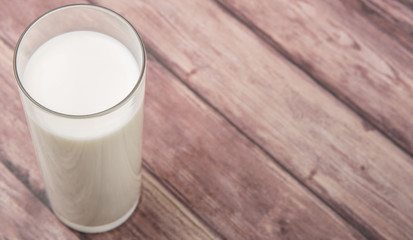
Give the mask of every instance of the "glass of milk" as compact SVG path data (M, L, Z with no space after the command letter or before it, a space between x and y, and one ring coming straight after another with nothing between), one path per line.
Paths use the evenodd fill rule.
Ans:
M91 5L69 5L51 11L36 19L23 33L16 47L14 58L14 69L22 102L36 154L42 173L48 197L54 212L61 221L75 230L91 233L107 231L120 225L131 215L139 202L141 183L141 157L146 58L143 43L135 29L123 17L108 9Z

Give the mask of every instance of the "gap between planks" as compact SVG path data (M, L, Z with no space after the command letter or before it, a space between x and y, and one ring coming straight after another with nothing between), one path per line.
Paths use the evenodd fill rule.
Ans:
M308 186L279 161L267 150L256 141L238 126L216 107L211 103L204 97L181 78L175 71L171 69L159 55L149 47L146 47L148 54L154 57L155 61L159 63L166 69L175 77L186 87L204 103L208 106L226 121L243 136L249 141L257 147L268 157L272 160L274 164L285 172L291 177L300 185L314 196L319 200L333 212L343 220L355 229L361 234L368 239L374 238L375 239L383 239L375 230L371 228L367 228L361 224L356 224L357 222L349 215L345 216L339 212L331 205ZM201 218L204 223L204 219Z
M206 227L211 231L217 236L222 239L225 239L225 237L207 222L207 221L191 208L185 205L181 196L179 196L173 191L157 176L150 170L149 166L143 165L143 168L148 172L173 196L183 205ZM181 78L178 76L172 71L161 61L156 56L153 51L146 46L145 45L146 52L147 50L148 55L151 55L155 61L156 61L168 71L172 74L191 91L203 102L210 106L208 102L206 102L206 99L199 95L183 82ZM88 3L93 5L100 6L100 5L96 3L92 0L86 0ZM211 108L221 115L219 111L214 107ZM232 125L230 121L226 117L222 116L228 121ZM142 157L142 163L144 163L144 159Z
M172 69L168 65L166 60L161 57L155 50L145 45L146 50L154 59L154 60L160 64L175 77L196 96L204 103L229 123L233 128L257 147L268 157L272 160L275 165L285 172L291 177L300 185L314 196L345 222L347 223L368 239L372 238L379 239L383 238L374 229L367 226L364 226L356 221L349 215L345 216L339 212L331 205L308 186L279 161L267 150L256 141L232 121L221 111L187 83ZM352 111L355 111L339 98L331 91L320 83L317 79L295 62L289 57L287 51L284 49L262 30L252 24L250 25L243 21L244 20L234 13L218 0L213 0L216 4L232 17L244 25L266 44L270 46L270 48L281 54L285 59L307 75L315 82L325 90L336 98ZM218 234L217 230L207 223L204 219L191 209L192 213L199 217L202 222L212 230ZM182 201L180 197L174 194L169 187L165 186L169 192ZM86 0L93 5L101 6L92 0ZM267 38L272 40L271 44ZM361 116L362 120L366 118ZM393 143L397 144L391 139L390 139ZM223 236L220 233L219 236ZM378 128L374 125L375 128Z
M303 65L306 63L301 63L295 60L285 48L268 34L242 13L235 11L223 3L219 0L213 0L222 10L235 19L243 25L267 45L283 57L289 62L307 75L318 85L328 93L335 98L351 111L371 125L382 135L409 156L413 158L413 154L407 149L396 141L383 130L370 120L367 112L365 112L355 103L351 99L344 96L341 97L332 90L326 82L325 84L307 70ZM368 239L385 239L382 235L373 229L372 227L366 226L360 223L350 214L345 211L339 211L339 206L334 206L330 204L309 187L284 166L264 148L229 120L224 114L220 112L214 106L210 106L222 116L242 134L257 146L278 165L315 196L345 221L359 231L362 235ZM410 50L412 50L402 43L401 44ZM179 80L183 82L184 81L177 76ZM191 90L195 92L192 88L188 86ZM171 72L174 70L168 68ZM400 42L399 38L395 39Z
M143 165L143 169L149 173L154 180L158 182L161 186L165 188L168 193L170 194L183 206L196 218L210 231L221 239L225 239L225 237L219 232L214 228L204 219L196 212L191 208L185 204L179 196L173 191L171 191L169 187L148 167L150 166ZM146 161L142 157L142 162ZM202 230L204 229L199 229Z
M181 213L179 214L185 216L199 232L206 236L210 239L225 239L225 238L205 227L205 224L201 221L199 221L198 216L191 211L186 205L180 202L179 198L176 198L174 194L169 192L166 187L152 171L147 167L143 166L142 178L145 179L146 185L146 190L155 186L157 192L162 195L166 199ZM2 155L1 161L5 171L7 171L16 178L16 180L29 190L33 197L38 198L41 205L45 205L38 196L27 187L25 182L20 179L21 175L17 174L13 171L9 170L7 162L8 162ZM94 239L95 236L99 239L98 235L90 235L91 237L87 234L76 231L71 230L61 223L58 223L62 226L73 233L77 238L81 240L85 239ZM143 231L136 225L134 225L134 230L139 231L142 235L147 237L144 231ZM54 213L49 206L46 205L46 211L54 215ZM126 222L121 226L126 226L127 222ZM156 187L155 185L159 185L161 187ZM140 201L142 205L142 196ZM164 234L166 238L168 234ZM131 219L127 220L131 222ZM103 233L104 236L107 233ZM110 233L111 231L107 232Z
M308 190L326 205L341 217L338 213L321 198L316 194L309 188L300 180L296 177L289 171L276 159L264 148L253 139L249 136L230 120L226 115L221 112L201 95L192 88L181 79L175 72L168 68L166 64L157 57L151 49L148 49L158 62L174 75L191 91L202 101L210 107L228 122L232 126L245 137L254 144L269 157L283 170L293 177L299 184L303 186ZM305 71L298 65L293 62L287 58L287 60L291 62L300 69L315 80L317 82L312 76ZM329 92L336 97L336 96L327 89L325 89ZM165 188L173 194L168 187ZM260 37L257 33L252 31ZM320 85L324 88L326 87ZM237 18L239 21L241 20ZM235 15L232 16L236 17Z
M170 69L174 69L174 66L170 64L174 62L168 61L168 57L164 57L159 60L162 60L166 65L170 66ZM344 211L345 213L345 210L340 210L340 206L336 206L334 202L333 201L332 206L334 206L339 211ZM154 49L158 50L158 56L162 56L161 52L159 52L158 48L155 47ZM183 75L178 71L176 69L175 73L181 76ZM351 110L353 110L344 104L345 107L343 108L347 108ZM267 45L263 44L267 47L269 46ZM323 88L321 87L319 88L323 90ZM335 99L334 95L332 99ZM387 140L384 136L383 139L385 139ZM182 78L185 80L185 77ZM389 144L392 145L393 145L393 143ZM395 149L398 149L396 146ZM263 39L257 38L261 40ZM200 96L198 93L198 97ZM350 111L348 112L352 112L354 111ZM381 135L383 134L379 134L377 135ZM306 72L301 72L304 73ZM356 115L358 114L353 114ZM180 80L182 80L181 78ZM318 85L317 83L316 85ZM211 107L210 105L209 107ZM360 117L359 115L358 117ZM363 119L362 117L361 119ZM255 36L255 33L254 34ZM271 46L270 47L271 49ZM328 199L327 200L328 202Z
M245 133L242 129L229 119L225 114L220 111L203 96L184 81L157 55L155 51L147 47L147 51L152 57L172 74L202 101L223 118L243 136L256 146L278 166L295 180L335 213L347 222L349 222L330 206L324 199L319 196L310 188L306 185L282 164L263 147L259 144L251 137ZM2 163L8 168L10 172L18 178L47 208L51 209L50 205L45 196L45 192L39 192L35 191L30 184L14 165L7 161ZM184 205L180 196L178 196L153 173L148 167L144 165L143 168L148 172L171 194ZM200 221L221 238L224 238L220 233L206 222L202 217L191 209L187 207ZM215 0L218 5L226 10L229 14L248 27L249 29L260 37L251 27L246 24L237 16L219 2ZM1 36L1 40L13 50L13 46ZM307 74L310 75L282 53L280 53L296 66ZM82 234L81 239L88 239L87 235ZM90 4L99 5L90 0L87 0ZM278 51L278 49L270 45L271 47ZM262 39L268 44L270 44L264 40L266 39ZM350 225L354 226L350 222Z
M365 18L380 31L396 40L398 43L409 51L413 53L413 42L409 38L409 31L412 27L409 23L404 21L404 19L398 18L394 16L379 4L374 1L370 0L346 0L342 1L344 5L348 5L354 9L361 17ZM413 4L404 0L397 0L393 3L398 3L405 6L405 7L413 10ZM399 24L403 27L396 27L395 24Z
M41 190L37 191L30 183L28 179L28 176L24 173L10 161L6 158L0 148L0 161L7 170L14 176L47 208L50 212L54 214L49 201L48 200L45 190ZM142 169L147 172L149 176L168 192L167 193L174 197L178 204L184 207L197 220L209 231L217 238L221 239L225 239L225 237L203 219L199 214L189 207L182 201L182 197L178 196L175 192L170 189L169 185L165 184L145 163L145 160L142 156ZM74 231L77 236L80 240L89 239L88 234L80 232ZM1 34L0 36L0 40L13 51L14 50L12 44L7 41ZM199 230L209 234L199 227L193 219L189 218ZM157 62L158 60L151 53L151 51L148 51L148 55L151 55ZM176 205L176 206L184 215L185 213L181 211L180 207ZM164 66L162 62L158 62L163 66ZM90 1L87 1L92 4L94 4Z
M246 27L252 32L260 39L272 49L285 58L285 59L307 75L318 85L328 93L339 101L350 110L362 119L368 123L376 130L400 149L409 156L413 158L413 154L407 149L396 141L383 130L376 125L368 116L368 113L364 111L355 103L351 99L344 96L340 96L334 92L328 84L323 82L319 80L304 67L292 57L286 49L282 47L282 45L277 42L268 34L241 13L236 13L231 9L219 0L213 0L218 6Z

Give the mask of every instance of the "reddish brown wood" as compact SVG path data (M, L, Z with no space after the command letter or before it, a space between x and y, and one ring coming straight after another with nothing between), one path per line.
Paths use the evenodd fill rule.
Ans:
M12 71L12 50L20 34L31 21L41 14L53 8L74 2L34 1L30 3L23 1L1 3L0 12L0 76L1 82L0 95L0 114L1 118L0 133L0 152L1 162L5 165L39 198L48 205L40 172L35 158L23 112L19 99L17 88ZM89 235L87 239L151 239L217 239L218 237L207 228L184 206L178 201L148 173L144 170L144 178L143 195L138 209L132 216L130 220L112 232L96 235ZM11 228L4 232L12 234L4 237L19 233L22 229ZM47 232L37 239L48 238ZM29 237L32 232L29 227L26 233ZM53 216L52 221L59 223ZM7 197L8 192L4 192L4 197ZM37 233L33 231L33 238ZM16 201L16 205L22 204ZM7 214L13 214L12 210ZM23 239L23 236L16 239ZM0 170L0 175L4 174ZM57 239L59 237L49 237ZM65 229L64 225L60 224Z
M49 209L47 208L33 195L27 189L19 180L15 178L3 164L0 164L0 239L78 239L76 235L69 230L61 223L57 219Z
M270 154L316 193L366 236L370 238L406 238L413 234L413 215L412 211L413 191L409 183L413 181L413 160L385 137L318 85L304 73L280 56L276 51L216 3L204 1L171 1L154 4L142 2L120 2L98 1L103 5L113 8L128 17L142 34L150 50L171 70L256 142L264 147ZM345 25L336 25L346 16L347 22L364 21L355 15L333 16L330 28L321 28L316 20L322 22L332 13L327 6L314 7L310 2L277 2L269 1L265 4L250 2L251 8L256 5L262 10L248 14L264 20L269 24L281 24L278 30L279 38L286 37L291 44L301 39L307 39L321 45L303 47L305 42L294 45L294 50L309 67L322 61L326 69L321 76L344 73L338 65L334 67L327 63L356 61L347 56L355 51L363 51L362 60L357 60L361 77L364 68L377 63L377 70L363 74L374 74L386 80L382 88L367 88L376 83L370 78L359 77L356 83L345 75L341 78L343 83L354 84L354 90L363 91L355 101L369 105L387 107L389 102L380 101L380 95L387 94L384 89L392 90L405 94L410 85L406 80L410 70L406 68L407 63L395 57L408 54L398 43L383 35L374 27L366 29L362 37L371 40L375 35L368 37L366 33L377 33L385 43L402 51L393 53L390 59L383 59L366 45L353 45L353 34L348 36ZM328 46L321 37L324 31L334 31L335 37ZM309 50L316 51L323 48L337 54L309 54ZM408 98L401 98L403 106L412 107ZM304 21L299 18L308 15L320 17ZM392 81L392 75L397 73L402 81ZM390 120L393 115L387 111L383 116ZM172 174L167 168L161 175ZM166 118L169 124L175 118ZM186 148L177 158L185 155ZM360 37L354 42L361 43ZM260 11L267 14L263 18ZM200 158L195 153L192 158ZM162 168L160 163L155 169ZM214 132L218 137L220 132ZM300 30L300 26L307 26Z
M411 35L413 31L413 2L406 0L342 0L343 5L347 6L351 12L357 11L362 17L366 18L385 34L389 35L397 40L410 51L413 52L413 39Z
M148 81L145 104L144 153L145 163L188 206L193 209L224 237L230 239L266 239L283 238L302 239L333 238L362 238L322 203L270 160L260 149L243 136L239 134L235 128L203 102L171 74L151 58L149 58Z
M100 234L91 234L87 235L87 239L178 239L185 239L189 240L198 239L221 239L217 235L208 229L184 206L167 190L161 185L156 178L145 170L143 173L143 187L142 196L138 208L128 221L124 224L112 231Z
M46 198L44 192L44 187L39 168L38 168L30 138L27 137L29 133L20 101L16 83L12 71L12 58L13 52L7 44L0 40L0 47L1 51L0 58L0 75L1 79L0 96L0 117L1 121L0 130L0 152L1 160L8 168L13 170L15 175L21 176L19 177L32 192L44 202L46 202ZM25 168L20 168L20 166L25 166Z
M189 207L200 213L215 228L230 238L270 238L281 235L304 239L310 236L336 236L344 239L361 237L326 207L281 170L273 165L270 160L195 96L185 87L157 63L150 59L148 74L148 88L146 102L145 151L146 165L163 178L164 183ZM174 208L177 204L167 205L168 201L174 203L178 202L169 194L171 200L161 199L159 205L151 206L142 205L132 219L120 228L110 233L96 236L96 238L118 238L122 236L133 236L138 237L151 236L156 232L159 239L168 236L176 239L182 239L182 235L195 236L205 240L207 236L213 236L187 209L182 216ZM24 121L23 116L10 121L6 121L1 130L14 140L8 147L17 148L20 141L29 141L29 136L27 132L18 137L12 135L18 121L23 127ZM13 153L2 147L7 156L7 160L20 172L27 173L27 165L20 163ZM5 117L14 116L12 111L4 107L2 111ZM3 97L12 95L12 90L6 88ZM209 130L214 128L219 134L219 140ZM27 177L28 186L34 185ZM153 197L147 204L155 202ZM3 134L1 143L6 142ZM33 162L33 168L37 169L37 165ZM189 222L185 218L194 219ZM165 93L160 96L159 91ZM186 209L181 206L177 209ZM178 237L174 234L183 234Z
M218 237L201 222L183 205L151 176L144 172L143 196L138 209L126 223L115 230L108 233L96 235L89 235L88 238L107 239L131 238L147 239L151 238L158 239L218 239ZM46 204L48 204L40 171L35 158L24 116L19 101L17 90L11 71L10 60L13 51L0 40L0 74L0 81L1 85L0 92L0 114L1 118L0 133L0 176L0 184L10 184L1 180L1 175L11 174L5 170L4 165L31 191ZM10 239L27 239L32 234L34 238L40 239L47 238L57 238L47 232L41 235L42 231L35 228L35 222L26 215L22 215L12 208L6 208L9 204L22 207L27 204L22 200L9 200L15 193L5 188L0 195L0 229L6 228L4 236ZM71 232L64 225L60 224L56 218L50 212L47 220L43 219L47 215L43 214L30 216L46 224L50 221L57 223L62 231ZM15 224L34 224L33 228L23 228L19 225L13 226L9 224L3 225L3 221L18 222ZM35 207L42 211L49 211L45 205L36 203ZM15 183L9 187L22 183L14 179ZM30 201L38 201L32 194ZM20 186L14 191L22 191Z
M16 1L5 1L0 4L0 29L1 33L3 39L7 41L10 45L14 47L20 35L28 25L38 17L43 14L52 9L65 5L77 3L87 3L87 1L80 0L78 1L73 1L67 0L57 1L47 0L43 1L37 0L31 0L25 1L20 0Z
M354 110L383 131L387 135L411 154L413 154L413 132L405 130L413 128L413 107L411 103L413 99L413 71L411 67L413 53L410 49L413 41L410 32L412 20L411 10L396 1L377 0L373 1L362 0L340 1L315 1L309 2L297 1L292 3L288 1L278 1L276 5L273 1L265 1L260 4L246 1L225 1L221 3L228 7L268 43L315 78L319 83L327 88L346 103Z
M230 224L230 220L227 224L221 225L220 228L228 228L227 232L231 233L235 236L243 237L256 236L261 233L263 237L269 237L275 234L283 234L289 236L294 236L302 238L313 235L315 236L321 233L324 235L333 234L332 236L342 236L343 238L347 238L351 237L350 233L358 236L356 232L354 232L344 224L326 208L323 204L318 201L307 192L302 190L298 185L281 171L277 170L265 171L265 164L269 160L263 161L266 158L259 152L262 167L256 166L263 170L262 176L270 180L261 182L264 186L257 192L253 191L252 186L246 185L244 184L249 184L249 178L242 179L241 176L236 176L240 173L234 173L235 181L230 178L228 181L227 185L228 186L219 191L229 192L226 194L235 194L233 187L239 189L243 189L247 192L251 190L253 192L239 196L240 205L231 206L231 202L226 203L225 198L221 199L215 199L214 189L220 188L220 184L207 184L209 181L205 182L209 178L207 174L202 177L206 180L198 179L199 184L195 184L191 187L193 190L197 200L195 202L193 196L190 201L193 205L198 204L199 200L204 198L213 204L212 209L209 205L202 206L213 214L220 218L227 219L233 219L234 223ZM292 204L287 201L278 200L276 189L284 194L283 199L287 196L291 195L291 199L296 199L301 207L293 207L298 204ZM188 119L187 116L180 114L182 123L182 120L184 125L179 127L181 129L190 122L204 122L208 123L208 119L201 118L193 119ZM205 110L205 106L201 103L192 95L175 80L177 86L181 86L178 92L184 93L184 96L191 96L191 101L196 102L198 101L197 105L202 106ZM210 150L217 148L217 144L213 139L208 141L210 145L208 152L198 151L201 156L205 154L215 156ZM281 219L279 224L273 224L272 221L278 221L272 218L280 215L278 214L274 214L280 211L284 211L286 214L285 219ZM256 231L250 227L244 228L240 226L249 226L249 224L258 225L265 230L264 232ZM202 132L196 133L197 128L191 126L189 130L197 134L193 136L201 139L201 136L209 133ZM225 134L229 136L230 139L239 138L240 136L235 133L233 129ZM251 153L244 154L243 161L247 160L252 161ZM311 212L316 212L319 218L313 220L308 214ZM202 185L211 192L208 194L197 189ZM220 172L226 178L225 173L230 172L224 168L213 174L216 174ZM279 186L273 190L271 186L273 182L280 182ZM157 89L160 85L155 85L151 88L147 88L157 93ZM258 183L261 181L257 176L252 175L251 178ZM249 199L250 194L263 197L256 199ZM273 194L266 196L263 191L275 191ZM228 204L228 209L220 206L221 202ZM218 155L216 161L228 159ZM165 77L159 76L155 76L154 79L165 79ZM198 113L188 114L192 111L189 111L187 115L200 116ZM214 121L222 121L215 114ZM241 221L246 217L253 218L248 221ZM228 214L228 211L232 211L239 212L236 214ZM168 143L169 139L164 139L166 146L172 143ZM241 137L244 146L247 142L247 140ZM183 97L178 98L184 103L187 102ZM247 206L250 210L247 212L242 213ZM222 209L222 213L220 214L214 209ZM228 225L239 226L236 228L229 228ZM229 131L224 128L218 132L224 132ZM158 151L158 145L152 146L157 148L151 151ZM239 146L235 145L231 147L235 149L240 148ZM194 164L204 164L200 160ZM224 179L220 179L212 179L215 181L219 180L221 183ZM223 128L220 124L214 128ZM158 141L154 137L158 135L153 135L153 141ZM147 102L153 101L149 96ZM251 172L244 177L251 175L254 171ZM183 105L183 109L187 109L187 106ZM239 154L245 152L240 149ZM236 164L236 161L229 164L232 165ZM307 198L300 197L304 194ZM180 137L179 133L174 136ZM241 147L241 149L248 149L249 148ZM175 168L175 171L179 171L180 169ZM321 222L318 224L313 223L319 221ZM197 174L190 172L186 174ZM166 101L161 99L156 101ZM173 149L173 145L168 147ZM24 165L19 167L24 169ZM260 204L265 204L260 208ZM253 219L261 220L257 222ZM289 185L296 186L291 188ZM267 209L271 212L266 213ZM273 168L270 163L270 169ZM279 202L284 202L284 204L280 204ZM297 215L293 213L298 211ZM331 229L336 229L335 231L331 231ZM167 98L166 102L170 102ZM277 202L277 206L273 205ZM312 210L304 210L308 208ZM220 223L215 223L216 226ZM167 113L165 110L163 114ZM258 150L255 148L254 152ZM162 71L166 74L165 70ZM166 124L163 125L170 127ZM260 211L256 212L259 208ZM156 94L152 96L158 96ZM170 75L167 79L171 77Z
M336 79L356 78L359 85L346 81L341 85L327 85L334 93L355 106L374 106L369 108L356 108L363 115L371 108L375 115L369 120L393 124L392 115L400 116L402 126L410 115L399 108L390 108L394 102L389 96L400 94L397 100L400 105L409 107L408 95L410 71L406 59L410 56L406 47L393 40L356 11L352 14L355 5L343 6L335 2L330 3L289 1L247 2L224 2L234 15L212 1L186 1L165 2L98 1L126 16L143 36L150 50L145 115L144 166L150 173L144 172L144 190L141 204L130 220L116 230L104 234L80 236L84 238L111 239L128 238L151 239L272 239L276 238L291 239L363 239L351 224L369 238L403 239L413 234L412 189L409 184L413 179L413 160L355 114L316 84L304 73L283 58L288 57L319 80L331 83ZM12 48L23 29L37 16L62 2L32 1L6 1L0 5L0 158L0 186L13 186L22 197L14 198L13 209L0 207L13 221L35 224L29 215L14 215L15 209L20 209L28 198L38 202L38 211L48 211L19 181L47 205L43 184L34 156L11 68ZM402 144L408 143L409 135L395 128L390 135ZM0 216L0 227L7 226L7 235L18 238L20 229L10 224L4 225ZM341 68L356 61L360 75L348 74ZM15 192L6 187L0 201L9 201ZM383 43L376 40L377 36L396 52L379 48ZM354 89L353 95L346 95L340 89ZM322 40L331 33L331 46ZM39 234L34 225L26 231ZM246 21L253 29L246 28L239 20ZM398 75L402 81L394 81L391 74ZM245 6L258 10L252 13ZM326 19L330 20L329 25L322 25ZM386 101L381 100L380 95L387 96ZM69 232L64 227L55 230ZM378 105L384 108L383 113L378 110ZM325 203L339 213L341 217L328 207ZM280 56L273 47L284 54ZM390 93L382 90L388 86ZM42 219L45 215L35 215Z

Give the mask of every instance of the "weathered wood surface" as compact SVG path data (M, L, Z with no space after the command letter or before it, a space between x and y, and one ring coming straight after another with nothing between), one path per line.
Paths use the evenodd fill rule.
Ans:
M398 1L388 0L361 1L357 0L345 1L292 1L285 0L277 1L277 5L272 0L256 2L252 1L242 1L222 0L222 3L274 48L296 64L362 116L370 121L411 154L413 154L413 131L407 131L413 128L413 78L413 69L411 64L413 57L413 39L411 35L413 28L413 11Z
M118 228L108 232L100 234L88 234L83 236L88 239L177 239L185 239L189 240L198 239L221 239L216 234L208 229L183 205L172 196L170 192L165 189L154 176L145 169L143 172L143 181L144 183L142 193L143 194L138 207L129 220Z
M185 86L158 64L150 60L152 76L146 93L147 101L144 134L144 154L145 162L180 199L225 238L232 239L273 239L280 236L296 239L320 238L320 233L327 238L362 238L320 201L311 194L271 161L258 147L253 144L211 108L203 102Z
M99 3L119 11L133 22L142 33L148 47L172 71L250 137L270 153L275 161L283 165L365 235L371 238L406 238L413 235L413 216L412 207L413 191L409 183L413 180L412 158L406 154L347 107L341 103L298 68L291 64L256 35L216 3L208 1L170 1L154 5L142 2L138 3L99 1ZM286 0L285 6L275 3L272 9L285 9L288 5ZM323 56L313 55L314 63ZM373 94L377 94L376 88L369 88ZM308 33L307 39L317 35ZM373 99L365 102L375 104ZM408 108L412 105L406 102Z
M208 217L225 218L221 221L216 221L215 225L227 231L226 236L230 238L251 238L255 237L262 238L269 237L280 234L302 238L315 237L322 233L327 236L340 236L344 239L354 236L360 238L361 236L352 230L319 201L306 191L279 169L271 171L266 170L266 164L270 163L271 170L273 164L261 152L259 157L255 157L256 148L252 152L247 151L249 141L232 129L222 141L229 142L240 137L247 146L226 144L243 157L245 166L253 165L256 158L261 159L261 165L256 164L262 176L254 175L252 170L249 174L243 173L244 168L237 169L239 172L226 177L226 173L231 172L231 168L236 169L238 164L243 163L234 161L226 166L213 166L216 170L207 174L223 175L221 178L206 175L199 180L188 179L177 186L171 185L171 189L178 189L188 185L196 197L185 203L209 210ZM179 94L192 95L190 102L197 102L202 105L199 100L175 79L175 87L167 85L173 76L168 76L166 71L151 77L152 67L157 65L157 69L163 69L159 64L151 63L148 73L148 79L147 104L149 109L155 109L147 114L145 129L152 130L172 131L182 131L186 129L194 133L189 135L202 140L202 135L207 135L211 126L211 120L207 121L207 116L196 108L182 104L176 104L188 102L184 97L178 98ZM180 136L179 132L172 134L161 132L157 134L145 134L145 146L148 150L143 155L152 161L159 160L153 164L161 164L163 171L177 171L183 175L187 162L177 162L171 166L164 164L165 160L177 160L181 161L182 157L176 158L172 155L168 158L162 157L154 157L161 143L171 150L178 149L182 152L186 148L199 148L198 143L192 146L193 141L170 142L172 136ZM212 138L204 142L210 146L203 150L198 150L196 154L210 156L206 159L199 157L190 168L202 167L205 161L213 160L224 163L231 160L231 156L219 155L213 151L222 145ZM165 84L163 92L169 96L177 102L173 102L168 99L160 99L159 88ZM233 128L228 125L211 127L223 135L226 128ZM253 181L260 183L259 177L264 178L263 187L254 191ZM216 189L231 196L213 199ZM180 112L160 111L158 109L173 109L174 105L181 106ZM294 217L282 218L276 213L281 211ZM167 124L169 118L175 119L183 124ZM197 177L198 171L193 170L185 174L189 176ZM255 213L256 209L260 204L267 208ZM202 198L210 202L211 206L203 206ZM233 202L227 199L238 199L239 204L232 206ZM159 123L167 129L158 126L161 113L165 119ZM157 103L165 105L160 108L150 108ZM274 182L280 182L278 190L272 186ZM253 217L251 221L242 222L245 217ZM192 122L198 122L198 126L186 126ZM14 168L26 170L25 164ZM198 190L201 185L210 193ZM252 227L262 227L261 231L254 231ZM11 126L6 128L12 133L15 129ZM228 228L228 223L233 222L234 228ZM219 117L215 114L213 121L219 121ZM140 225L132 219L129 224ZM137 230L133 236L142 237ZM222 182L227 182L226 187L220 186ZM317 219L311 220L313 214L317 215ZM200 131L199 126L204 126L205 130ZM263 196L251 199L250 195L257 196ZM122 236L128 232L120 230ZM107 234L117 234L116 230ZM184 144L181 146L175 146L171 144ZM170 91L180 86L179 90ZM249 194L242 195L242 190ZM213 110L209 110L209 114L213 114ZM229 222L226 224L218 224L221 222ZM188 119L188 114L194 117ZM160 229L169 226L165 224ZM108 237L104 233L101 237ZM170 150L164 152L171 154ZM7 159L18 160L10 157ZM273 194L267 194L270 190ZM279 196L278 192L284 192ZM163 140L158 138L164 136ZM183 110L187 114L182 114ZM237 177L234 182L233 177ZM199 184L189 184L194 182Z
M413 235L413 190L409 185L413 178L413 159L376 130L376 126L410 152L409 131L400 131L396 123L409 127L409 119L413 103L407 90L411 85L410 54L407 28L396 30L400 21L410 24L407 5L384 0L366 1L351 1L344 6L337 2L310 1L263 1L255 4L247 1L119 1L92 1L120 12L136 27L144 39L149 51L144 136L144 185L142 201L138 209L124 225L108 233L89 235L71 232L55 218L49 210L39 169L35 160L11 67L12 49L24 27L43 12L69 2L41 1L4 1L0 6L0 157L0 186L4 186L0 195L0 233L7 232L2 238L29 238L41 232L33 219L40 211L39 219L57 228L38 236L61 232L70 237L85 239L317 239L407 239ZM386 18L367 17L360 4L386 10ZM365 70L365 76L351 71L354 62ZM32 225L22 237L20 225L9 222ZM33 212L26 202L36 202L37 211ZM402 82L393 81L391 73L398 75ZM348 103L357 114L334 97ZM379 86L390 89L385 95ZM396 28L394 38L387 33ZM377 24L386 19L388 25ZM330 34L333 40L324 41ZM355 41L360 49L352 46Z
M77 239L77 236L68 229L63 226L52 213L48 208L47 208L16 178L9 171L3 164L0 164L0 239Z
M210 108L203 103L172 75L150 58L148 73L147 93L145 115L145 166L152 167L154 172L162 172L165 182L179 199L206 218L226 237L232 239L252 238L269 239L278 235L283 235L301 239L320 236L339 237L343 239L362 238L360 234L353 230L321 202L304 189L293 179L272 163L258 148L253 146L231 126ZM126 224L117 230L102 235L88 235L88 238L114 238L132 236L144 239L149 236L160 240L164 234L175 239L184 239L176 235L165 233L168 229L172 232L185 233L185 225L172 225L174 220L158 222L166 213L172 212L180 222L185 221L185 217L180 217L171 205L169 209L157 208L145 211L145 202L144 200L138 210ZM20 159L7 155L7 163L11 161L16 172L28 172L27 165L18 163ZM15 130L12 124L1 127L4 132L9 131L8 136ZM215 129L219 134L219 140L209 129ZM26 130L26 137L17 140L30 141ZM31 158L32 167L36 168L33 155ZM195 229L206 230L201 227L191 226ZM21 122L25 119L14 119ZM170 119L175 119L172 125ZM229 153L227 148L233 149ZM189 235L188 239L194 239Z
M13 11L7 11L8 17L3 19L20 19L23 23L14 25L13 32L3 25L0 34L0 117L1 121L0 130L0 171L0 176L4 175L9 176L11 171L35 196L27 196L16 199L12 198L15 193L6 189L0 193L0 239L60 239L66 236L64 232L71 233L69 229L58 221L49 210L50 207L46 197L40 171L35 158L23 112L19 99L17 88L12 71L12 58L13 50L11 46L15 44L19 35L17 28L21 31L31 20L44 11L39 10L23 18ZM155 179L145 170L143 175L144 179L143 194L138 210L133 214L130 220L117 229L105 234L79 235L83 239L206 239L215 239L219 238L192 214L190 210L183 205ZM38 208L38 215L33 217L50 225L42 225L43 229L47 226L56 228L55 232L63 232L59 235L53 235L53 231L43 233L36 228L36 222L30 219L34 216L21 215L22 210L33 212L33 208ZM56 7L44 2L42 6L47 9ZM36 204L36 195L44 204ZM0 179L0 184L13 185ZM23 209L14 209L7 206L18 206ZM68 235L72 239L78 237L72 233ZM24 224L33 226L25 229ZM33 201L33 207L26 203ZM14 191L22 191L20 186ZM44 212L50 212L47 218ZM2 25L6 22L1 20ZM53 224L48 223L53 220Z
M31 144L29 134L18 98L17 90L12 76L10 59L13 50L0 42L0 72L4 73L0 78L0 114L1 118L0 133L0 179L0 239L73 239L78 237L74 234L57 219L48 208L50 207L45 196L44 187ZM190 210L181 203L152 176L144 170L143 178L144 182L141 201L138 209L127 222L117 229L104 234L85 235L74 232L83 239L208 239L220 239L217 235L206 227ZM21 183L11 175L12 172L23 183Z
M392 0L349 0L347 1L343 0L342 3L349 8L350 11L359 13L362 17L366 18L386 34L397 40L410 51L413 52L413 43L411 34L413 30L413 2L410 0L400 0L396 1Z
M41 179L39 169L35 160L28 133L23 117L13 118L12 109L16 108L22 111L20 107L10 105L10 110L4 106L11 103L5 97L13 97L12 91L18 90L13 85L13 89L5 87L11 76L1 79L2 89L0 103L5 104L0 106L1 112L0 143L1 157L0 172L0 187L3 183L10 188L1 187L0 198L0 231L2 239L41 239L45 238L56 239L62 239L57 236L77 238L75 234L66 235L71 232L54 217L46 205L39 204L39 200L25 189L16 183L10 183L10 171L17 177L46 204L43 184L38 183ZM187 208L180 203L152 176L145 169L144 177L143 195L138 210L132 215L131 220L115 230L105 234L89 235L85 238L92 239L135 239L218 239L216 235L205 227ZM9 66L9 59L3 57L7 54L0 54L0 66ZM59 235L52 235L54 231L41 233L49 227L58 232L63 232ZM11 50L0 43L0 47L4 47L2 53L10 53L6 56L11 55ZM29 216L21 211L34 212L33 208L38 210L33 216ZM31 219L37 219L43 224L37 228L36 222ZM20 191L24 192L24 196L15 197ZM1 179L3 175L9 179ZM14 99L18 100L17 94Z

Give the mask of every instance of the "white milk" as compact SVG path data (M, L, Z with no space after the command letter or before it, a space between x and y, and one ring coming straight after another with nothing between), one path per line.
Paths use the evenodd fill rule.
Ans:
M91 232L117 226L133 212L139 198L141 180L141 142L143 115L143 84L136 92L140 95L134 103L125 104L115 113L116 117L110 114L86 119L68 119L54 116L38 108L26 112L36 151L45 182L47 193L54 211L62 221L78 230ZM53 38L38 48L28 62L22 77L23 86L33 99L45 107L57 112L70 115L87 115L104 111L118 104L132 91L139 78L140 70L135 59L128 49L118 41L106 35L89 31L76 31L63 34Z

